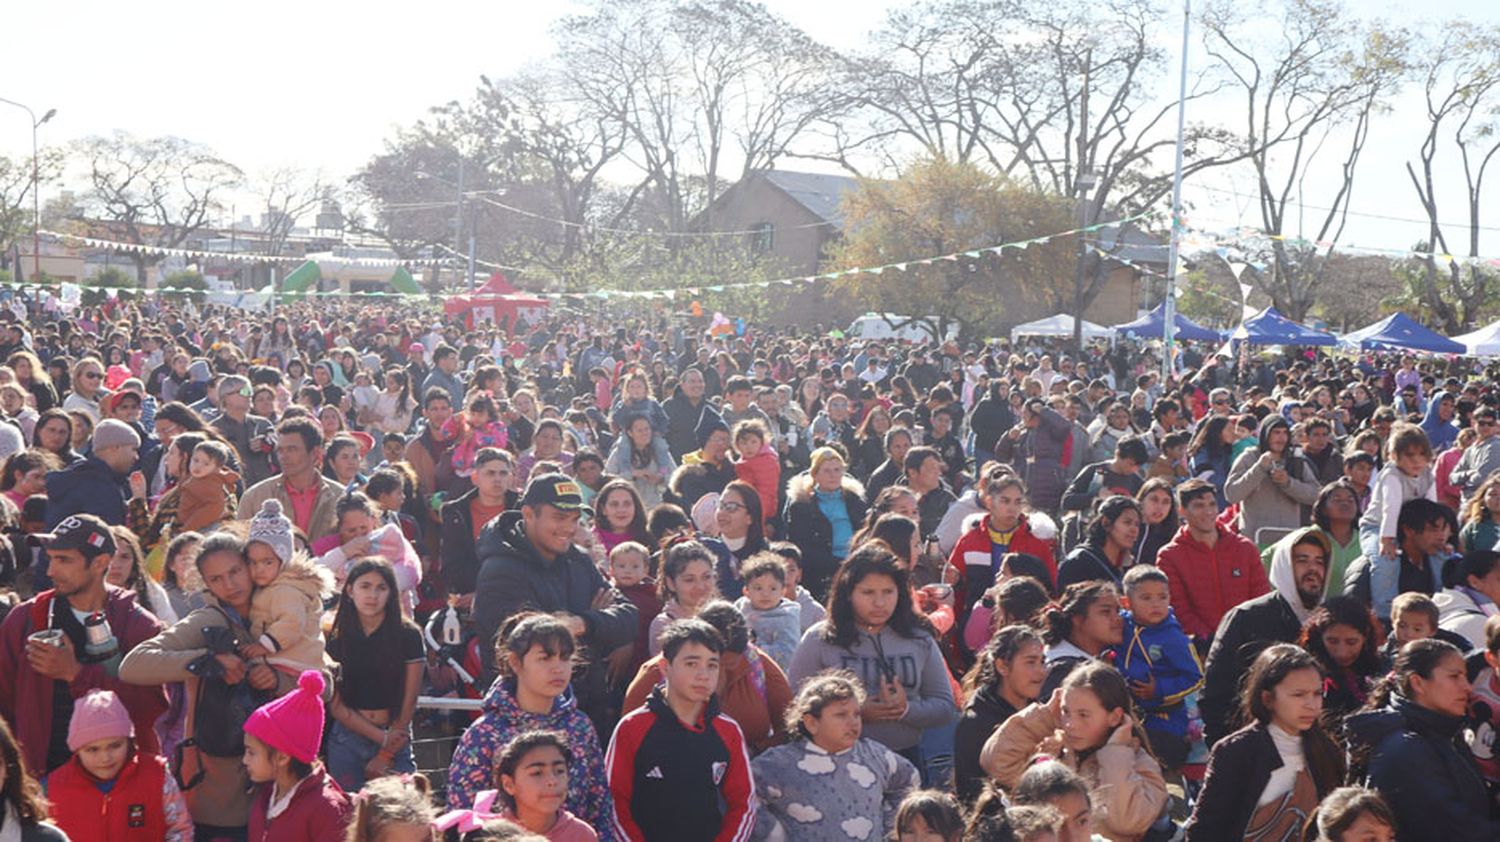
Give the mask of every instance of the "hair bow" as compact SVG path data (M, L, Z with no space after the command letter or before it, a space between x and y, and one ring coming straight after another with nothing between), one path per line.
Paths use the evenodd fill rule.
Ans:
M491 811L498 796L498 790L483 790L476 795L473 809L456 810L445 813L432 823L432 828L438 831L445 831L456 828L461 835L482 829L483 825L490 820L503 818L502 814Z

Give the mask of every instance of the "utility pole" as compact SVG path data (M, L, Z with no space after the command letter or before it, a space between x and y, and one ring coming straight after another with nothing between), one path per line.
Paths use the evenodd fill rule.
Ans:
M1162 363L1162 383L1166 383L1174 368L1176 317L1176 286L1182 218L1181 190L1182 186L1185 126L1185 108L1188 72L1188 56L1191 14L1191 0L1184 0L1183 11L1183 29L1174 176L1172 198L1170 241L1164 312L1164 351Z
M56 109L50 109L38 120L33 110L24 104L0 97L0 102L18 107L26 111L32 123L32 170L33 218L33 280L40 278L40 264L39 231L40 227L39 206L39 167L37 133L39 127L53 118L57 113Z
M1081 352L1085 344L1082 329L1084 291L1087 284L1088 243L1086 233L1080 230L1088 226L1088 211L1089 193L1095 184L1095 177L1088 163L1089 102L1091 61L1092 49L1085 51L1082 86L1080 96L1080 114L1074 182L1077 206L1078 249L1075 262L1074 317L1074 347Z

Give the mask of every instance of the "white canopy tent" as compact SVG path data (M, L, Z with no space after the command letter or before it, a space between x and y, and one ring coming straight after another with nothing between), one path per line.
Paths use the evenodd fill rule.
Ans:
M1500 356L1500 320L1469 333L1453 337L1453 340L1465 346L1468 354L1474 356Z
M1071 337L1074 333L1074 316L1066 314L1059 314L1016 326L1010 332L1012 342L1022 336ZM1082 325L1082 334L1085 339L1113 339L1116 331L1112 328L1105 327L1083 320Z

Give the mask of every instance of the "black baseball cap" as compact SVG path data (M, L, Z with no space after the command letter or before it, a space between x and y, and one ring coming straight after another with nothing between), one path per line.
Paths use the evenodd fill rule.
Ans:
M580 487L574 479L561 474L550 473L532 478L528 485L520 502L520 506L550 505L565 511L588 511L588 507L584 504Z
M68 550L81 550L88 554L104 554L113 555L117 548L108 524L96 516L87 513L67 516L49 533L38 533L31 536L31 540L49 549Z

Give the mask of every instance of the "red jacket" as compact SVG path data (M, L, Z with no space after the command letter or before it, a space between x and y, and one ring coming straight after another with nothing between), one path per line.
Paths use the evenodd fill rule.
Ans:
M989 534L990 515L985 514L980 522L961 536L949 556L949 563L959 572L959 579L955 587L955 604L963 610L966 618L968 608L975 602L993 585L997 571L993 567L992 544ZM1047 567L1053 582L1043 583L1050 589L1056 582L1057 569L1052 542L1039 538L1032 532L1029 518L1023 516L1008 546L1008 552L1030 554L1042 560Z
M289 805L276 818L267 820L267 816L273 785L268 783L259 785L251 810L248 828L248 842L344 842L352 812L349 798L321 765L315 765L313 773L299 783Z
M26 638L33 632L45 628L54 592L48 589L12 610L0 625L0 713L10 725L21 745L29 769L45 774L48 745L52 729L52 703L53 681L32 671L25 655ZM159 754L160 748L154 729L155 721L168 707L164 688L159 685L143 686L127 684L108 674L102 664L84 665L68 688L76 700L95 688L115 691L130 714L136 732L138 750L148 754ZM106 584L106 617L123 654L162 631L161 622L136 604L135 593Z
M1212 637L1225 613L1241 603L1269 592L1270 584L1266 571L1255 545L1249 539L1221 525L1217 526L1219 536L1214 547L1210 548L1192 536L1187 526L1182 527L1174 538L1159 551L1156 564L1167 574L1170 583L1171 605L1184 630L1193 637L1206 640Z
M73 840L97 840L101 842L158 842L166 837L167 824L163 797L166 777L166 761L161 757L136 751L115 779L114 785L108 794L100 790L94 777L81 766L77 756L51 773L46 782L48 801L62 809L52 809L53 821Z
M760 499L763 522L768 520L778 512L778 500L781 470L777 452L770 444L766 444L759 453L750 455L735 462L734 467L737 478L751 484L756 490Z

